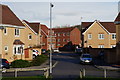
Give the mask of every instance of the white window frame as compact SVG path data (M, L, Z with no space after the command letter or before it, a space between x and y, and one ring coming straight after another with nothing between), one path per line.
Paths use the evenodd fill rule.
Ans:
M14 45L13 48L13 54L17 55L21 55L22 54L23 56L24 52L24 45ZM21 49L19 53L18 48L19 50L21 46L22 48L22 52ZM15 51L15 46L16 48L16 53L14 53Z
M105 39L105 35L103 34L98 34L98 39Z
M104 48L104 45L98 45L98 48Z
M67 36L70 36L70 34L71 33L67 32Z
M60 44L57 44L57 46L60 46Z
M4 35L7 35L7 29L8 28L4 27L4 32L3 30Z
M8 47L9 46L4 46L4 50L6 51L8 51ZM7 50L6 50L6 49L7 49Z
M29 40L33 40L32 39L32 34L29 34L28 37ZM31 39L30 38L31 35Z
M60 42L62 40L58 39L57 42Z
M114 34L116 33L112 34L111 38L112 36L112 40L116 40L116 34Z
M63 35L64 37L66 33L63 33Z
M58 33L58 36L60 36L60 33Z
M19 28L15 28L15 37L19 37L20 35L20 29Z
M88 34L88 39L92 39L92 34Z

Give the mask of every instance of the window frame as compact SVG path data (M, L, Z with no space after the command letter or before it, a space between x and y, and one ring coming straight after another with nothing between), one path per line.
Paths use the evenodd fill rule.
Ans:
M105 34L98 34L98 39L105 39Z

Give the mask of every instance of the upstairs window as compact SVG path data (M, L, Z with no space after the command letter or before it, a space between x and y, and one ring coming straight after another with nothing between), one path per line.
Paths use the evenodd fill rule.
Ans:
M116 38L116 34L112 34L112 39L115 40Z
M7 30L5 26L4 29L4 34L7 35Z
M104 34L98 34L98 39L104 39Z
M15 36L18 37L19 37L20 33L19 29L17 27L15 30Z
M29 34L28 37L29 40L33 39L32 38L32 34Z
M92 39L92 34L88 34L88 39Z
M104 48L104 45L98 45L98 48Z

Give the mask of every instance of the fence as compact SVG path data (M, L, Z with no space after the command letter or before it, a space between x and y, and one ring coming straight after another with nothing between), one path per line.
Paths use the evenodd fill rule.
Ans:
M18 72L27 71L43 71L43 74L47 79L49 75L49 71L50 67L45 67L47 68L35 69L31 69L23 68L19 68L7 69L4 71L2 70L4 69L0 69L0 71L6 72L14 72L14 77L18 77ZM58 62L57 61L53 64L52 68L54 68L57 64Z
M98 70L94 70L84 69L80 69L80 73L79 71L80 75L79 73L80 78L89 77L95 78L93 77L105 78L109 77L110 78L120 78L120 74L119 76L120 73L118 71L112 70L102 69Z

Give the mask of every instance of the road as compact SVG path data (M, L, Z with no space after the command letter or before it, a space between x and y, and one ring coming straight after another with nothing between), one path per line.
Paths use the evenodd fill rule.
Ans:
M75 78L78 78L80 74L80 70L86 69L85 70L87 78L88 77L92 77L90 76L95 77L102 77L104 76L103 71L104 70L100 70L97 68L93 66L95 65L83 65L79 63L79 56L77 54L69 52L63 52L61 53L54 53L53 55L53 59L54 61L58 61L58 64L53 68L52 77L53 75L53 80L55 80L63 78L70 80L75 80ZM26 72L18 72L18 76L35 76L42 75L43 73L43 71L28 71ZM120 72L116 71L107 71L107 77L111 77L120 78ZM14 72L10 73L12 72L8 73L4 73L3 76L6 77L10 77L14 76Z
M103 70L101 70L97 69L94 65L83 65L78 62L80 62L79 60L79 56L77 54L73 53L60 53L58 54L54 54L53 59L54 60L59 61L59 62L53 70L53 77L56 79L67 78L65 79L71 80L73 79L74 80L74 79L79 77L80 73L80 69L81 70L85 69L86 73L86 76L92 77L90 76L95 77L101 77L105 76L103 74ZM107 71L107 76L110 77L115 77L120 78L120 73L116 71Z

